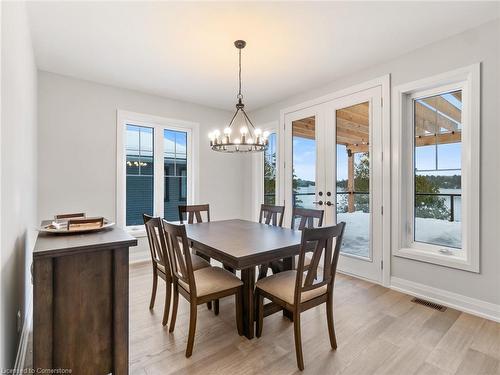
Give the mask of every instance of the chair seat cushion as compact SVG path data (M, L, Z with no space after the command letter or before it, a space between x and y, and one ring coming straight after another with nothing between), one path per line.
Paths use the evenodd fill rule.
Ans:
M274 296L291 305L294 305L294 295L297 272L296 270L291 270L278 273L262 279L256 283L256 288L260 289ZM327 286L323 284L323 286L309 291L303 292L301 298L301 302L305 302L321 295L327 292Z
M206 267L194 271L194 276L197 294L197 298L211 294L220 292L238 287L243 284L240 279L230 272L218 267ZM180 279L179 284L187 291L189 291L189 285Z
M193 270L197 270L203 268L210 267L210 263L204 259L197 255L191 254L191 258L192 262ZM161 272L165 273L165 266L157 263L158 268Z

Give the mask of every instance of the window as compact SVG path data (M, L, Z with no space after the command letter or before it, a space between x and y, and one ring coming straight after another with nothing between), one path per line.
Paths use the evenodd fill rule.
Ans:
M178 206L182 204L186 204L187 194L187 133L165 129L164 132L164 177L165 181L164 198L164 219L173 221L178 220Z
M178 220L178 205L195 202L194 178L196 177L196 156L198 128L197 124L122 111L118 111L117 156L117 223L122 226L141 231L136 233L142 234L143 214L162 217L171 221Z
M454 252L462 247L461 224L461 145L462 111L462 90L458 90L425 97L412 97L413 105L414 148L414 208L413 212L414 226L414 241L446 247L448 251Z
M269 142L269 148L264 152L263 169L264 197L264 203L266 204L275 205L276 203L276 141L276 133L271 133L268 138Z
M394 98L397 102L396 119L393 123L394 144L393 155L394 168L398 177L394 180L393 189L399 198L395 205L397 221L393 231L395 255L471 271L479 272L479 131L479 64L395 88Z
M252 213L251 218L258 221L261 203L274 205L278 204L279 190L278 191L279 171L279 152L278 121L272 122L255 126L269 133L268 139L269 143L268 149L264 152L256 153L248 157L252 160L252 169L251 173L252 179L251 189L252 201Z
M139 225L143 222L143 213L153 216L153 172L154 168L153 153L153 129L148 127L137 126L126 124L126 131L126 199L127 203L126 210L126 226Z

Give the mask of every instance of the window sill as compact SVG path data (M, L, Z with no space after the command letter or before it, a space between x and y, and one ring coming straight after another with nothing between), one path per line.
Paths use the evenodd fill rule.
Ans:
M413 248L402 248L393 251L395 256L424 262L447 267L457 269L478 273L479 273L479 266L474 264L464 256L466 251L461 250L459 255L453 255L443 254L436 250L425 250Z

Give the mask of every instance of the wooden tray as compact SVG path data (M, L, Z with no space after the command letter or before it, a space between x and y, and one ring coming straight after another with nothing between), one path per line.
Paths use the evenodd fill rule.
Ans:
M57 229L52 225L52 221L42 225L38 230L43 233L62 234L84 233L95 232L103 230L111 227L115 225L115 223L108 220L104 218L103 225L102 227L94 228L88 228L84 227L76 228L68 230L67 228L63 228Z

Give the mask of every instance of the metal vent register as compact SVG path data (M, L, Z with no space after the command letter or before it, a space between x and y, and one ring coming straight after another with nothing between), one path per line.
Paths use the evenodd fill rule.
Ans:
M443 312L446 310L446 307L442 305L428 301L423 299L418 298L414 298L410 301L433 309L438 311Z

